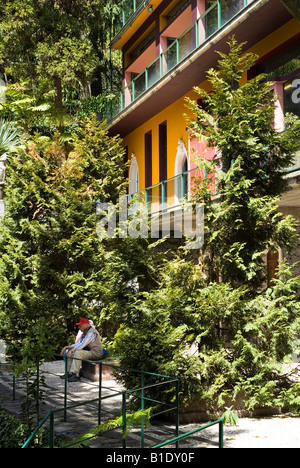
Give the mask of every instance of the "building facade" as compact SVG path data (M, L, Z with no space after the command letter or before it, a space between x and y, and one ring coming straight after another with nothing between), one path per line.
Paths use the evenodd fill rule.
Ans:
M194 146L206 158L216 158L215 150L207 151L204 144L193 141L187 129L187 115L186 98L197 99L192 87L197 86L209 90L206 73L211 68L216 68L219 56L215 51L228 52L228 38L234 35L238 42L246 42L245 50L257 54L259 58L251 74L266 73L273 82L278 98L275 119L275 124L279 131L284 130L284 114L290 111L300 116L300 0L157 0L147 1L131 0L123 11L122 22L112 41L112 47L122 51L123 61L123 79L121 95L107 124L111 135L118 134L122 137L129 162L129 195L136 194L147 203L151 212L155 213L163 209L175 210L183 196L189 196L193 177L199 174L192 155ZM281 198L280 207L284 213L292 213L300 221L300 150L286 176L292 189ZM300 247L294 257L300 259ZM273 258L269 262L274 266L277 260Z

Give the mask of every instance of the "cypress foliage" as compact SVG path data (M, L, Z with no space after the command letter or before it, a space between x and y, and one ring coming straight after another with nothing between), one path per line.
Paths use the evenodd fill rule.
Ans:
M119 195L125 192L123 153L120 139L108 137L104 124L92 118L84 124L71 143L62 143L58 137L48 138L37 136L28 142L25 148L10 157L7 162L6 203L5 218L1 220L0 241L0 269L1 333L6 339L21 340L29 334L34 324L42 317L47 319L48 333L58 340L57 346L61 346L61 336L66 329L73 330L73 324L80 315L94 316L100 300L104 266L110 247L99 240L96 230L97 225L96 204L97 199L109 199L113 203L117 203Z
M261 406L279 405L284 409L299 411L299 384L295 378L297 371L291 364L291 353L297 349L296 337L300 332L299 277L293 277L293 267L283 263L271 286L266 288L266 251L280 248L291 249L296 239L296 220L290 216L283 216L277 206L278 197L287 189L283 171L292 163L293 155L299 146L300 128L298 119L288 115L286 131L280 134L273 127L275 98L263 76L259 76L241 85L245 73L254 65L256 57L251 54L242 54L242 47L234 38L230 40L228 55L222 53L217 70L208 71L212 94L196 88L203 105L188 100L188 105L194 116L190 123L190 128L196 138L204 139L209 147L217 148L219 159L211 162L197 158L199 167L207 170L209 178L194 180L194 200L205 203L205 242L199 254L199 264L192 263L179 250L172 261L166 262L160 273L159 288L137 295L130 303L131 321L124 322L117 332L115 342L123 365L169 375L178 375L181 379L181 402L203 402L214 411L232 405L236 406L242 397L244 407L251 409ZM135 382L126 374L121 377L131 387ZM216 193L212 192L211 176L216 175Z

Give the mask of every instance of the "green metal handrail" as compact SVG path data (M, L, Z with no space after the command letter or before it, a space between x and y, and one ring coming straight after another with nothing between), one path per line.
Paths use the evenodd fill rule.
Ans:
M54 415L58 412L63 412L63 421L67 422L67 411L74 408L87 405L98 402L98 425L101 425L101 413L102 401L114 397L121 395L122 399L123 433L126 428L126 397L135 393L140 393L141 405L141 409L145 409L145 401L152 402L156 404L161 404L168 407L159 413L175 412L175 434L178 435L179 427L179 379L173 377L141 370L120 367L111 363L105 363L101 361L84 360L80 359L80 361L84 361L93 364L99 364L100 368L99 377L99 393L97 398L81 402L71 404L67 405L67 359L65 359L65 382L63 400L63 406L49 412L39 424L21 448L28 448L30 444L40 429L50 420L49 444L49 448L54 448ZM114 368L137 373L141 375L141 383L140 387L128 390L124 390L108 395L102 396L102 370L103 364ZM171 404L151 398L145 397L145 390L168 384L175 384L175 403ZM146 375L164 379L164 381L145 385L145 377ZM144 448L144 428L142 424L141 429L141 448ZM13 399L16 399L16 381L13 377ZM126 439L122 438L122 447L126 449ZM157 414L152 415L156 416Z
M51 410L40 423L36 428L31 435L26 441L21 448L27 448L38 432L44 425L48 420L49 418L50 420L50 433L49 448L54 448L54 430L53 432L54 426L54 422L53 424L54 418L54 410Z
M213 422L206 424L206 425L173 438L159 444L151 447L152 448L160 448L183 439L203 430L214 425L219 425L219 448L223 448L223 428L224 422L223 418L219 418L219 419Z

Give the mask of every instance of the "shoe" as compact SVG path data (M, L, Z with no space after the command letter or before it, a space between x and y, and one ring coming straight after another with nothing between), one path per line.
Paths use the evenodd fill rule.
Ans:
M61 379L65 379L65 374L63 374L59 376ZM67 377L68 378L73 374L69 374L68 372Z
M81 380L80 377L75 374L73 374L68 377L68 382L77 382Z

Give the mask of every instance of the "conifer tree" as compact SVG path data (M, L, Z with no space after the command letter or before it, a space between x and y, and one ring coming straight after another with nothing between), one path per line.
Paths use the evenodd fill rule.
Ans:
M190 124L195 137L205 140L209 146L218 150L218 160L211 162L199 157L196 163L208 172L208 177L193 181L195 201L205 202L205 241L197 263L191 262L180 252L160 270L160 280L158 288L137 294L128 305L131 319L123 322L116 335L115 342L123 367L143 368L160 374L179 376L182 402L191 402L195 411L200 402L214 412L229 406L252 409L262 406L275 406L299 412L299 383L294 379L298 369L290 366L292 353L297 349L297 337L300 332L300 306L299 299L300 277L293 277L293 267L282 263L277 276L268 289L264 281L266 272L265 255L267 249L291 248L296 237L295 220L290 216L282 216L275 201L286 189L284 173L291 163L299 144L299 121L293 116L288 116L286 132L279 134L273 126L275 98L263 76L257 77L241 86L241 79L257 59L251 54L242 54L242 46L232 38L228 55L222 53L218 68L207 72L213 93L197 89L204 105L188 101L194 117ZM131 388L139 383L126 373L120 377ZM167 389L163 396L157 395L161 402L170 393ZM216 174L216 193L212 190L214 185L212 177Z
M229 43L229 51L227 55L222 53L218 68L209 70L207 76L212 88L211 94L199 88L195 89L203 101L200 107L196 102L188 100L188 105L196 119L191 122L190 128L196 138L206 141L207 146L217 150L218 157L210 163L197 156L197 161L201 167L205 166L210 175L215 174L216 185L214 194L211 185L199 181L194 192L195 198L201 200L205 199L206 226L205 244L202 251L202 262L206 271L208 282L220 279L237 287L243 284L254 291L262 287L266 275L265 260L265 252L269 249L274 251L281 247L290 249L295 241L295 220L290 216L283 216L277 209L276 203L281 195L287 190L287 181L284 177L285 172L292 164L295 153L299 149L300 127L299 119L292 115L287 115L285 132L279 133L274 126L275 105L277 97L271 89L272 83L267 82L264 75L259 75L240 86L242 79L258 59L253 53L242 53L244 44L239 44L233 37Z
M119 64L111 61L109 51L109 36L112 26L113 17L118 10L118 6L113 1L105 2L101 0L89 0L84 2L77 0L68 1L48 0L12 0L3 3L0 13L0 73L8 86L21 82L26 89L27 98L37 101L39 106L51 103L51 116L56 126L62 131L64 125L69 122L67 117L82 102L92 97L111 93L114 87L111 81L115 76L119 79ZM97 108L101 109L101 98Z
M96 324L105 326L103 330L104 334L112 330L122 315L127 296L132 291L134 279L140 276L141 284L147 281L147 266L143 265L146 257L138 239L100 239L97 234L97 221L96 204L99 199L118 205L119 195L126 193L124 154L120 139L108 137L105 125L93 118L86 121L73 137L72 143L62 143L57 135L50 139L38 135L7 159L6 208L0 231L0 311L1 323L0 334L8 340L22 340L30 334L39 319L46 320L49 334L55 336L58 348L63 342L61 336L65 334L67 329L74 331L74 324L80 316L87 316L95 320Z

